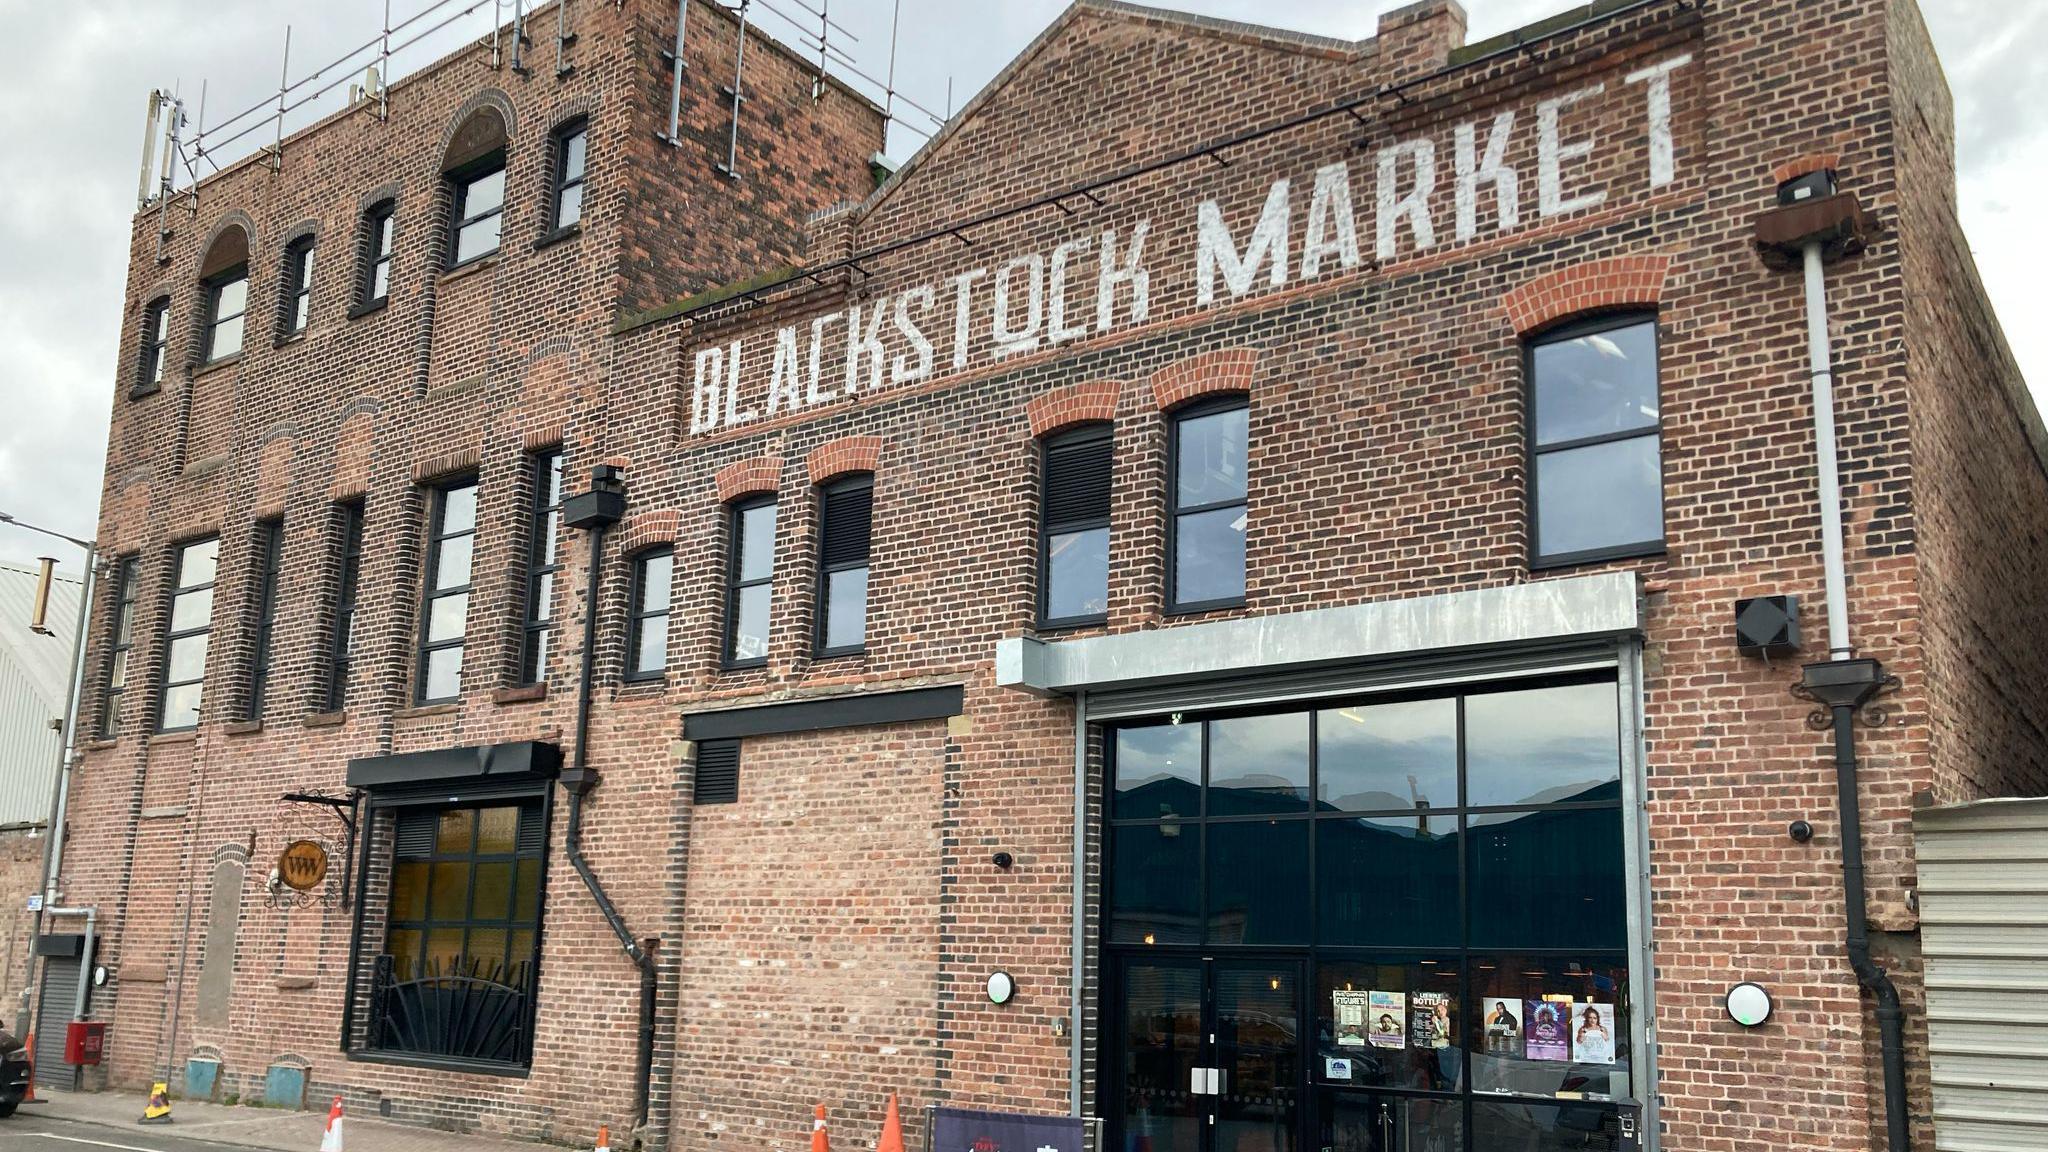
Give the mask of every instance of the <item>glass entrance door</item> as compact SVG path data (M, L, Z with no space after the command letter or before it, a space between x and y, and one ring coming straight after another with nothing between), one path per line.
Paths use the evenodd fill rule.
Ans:
M1300 960L1132 958L1119 963L1119 1003L1114 1021L1117 1140L1111 1145L1123 1152L1299 1152L1306 1079L1302 1063L1303 974Z

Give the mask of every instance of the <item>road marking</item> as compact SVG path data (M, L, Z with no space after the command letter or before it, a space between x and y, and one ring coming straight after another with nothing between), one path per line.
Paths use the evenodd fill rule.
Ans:
M158 1149L107 1142L77 1137L66 1136L45 1132L37 1132L28 1134L56 1140L120 1150L124 1152L162 1152Z

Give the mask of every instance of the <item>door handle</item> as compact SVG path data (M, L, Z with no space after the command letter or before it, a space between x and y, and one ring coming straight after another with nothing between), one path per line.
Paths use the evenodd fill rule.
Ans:
M1222 1069L1210 1067L1192 1067L1190 1071L1190 1095L1200 1095L1215 1096L1221 1094L1224 1077Z

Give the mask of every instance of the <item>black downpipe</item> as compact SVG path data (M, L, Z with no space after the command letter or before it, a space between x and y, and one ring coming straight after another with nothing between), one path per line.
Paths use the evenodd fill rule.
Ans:
M1846 952L1861 987L1873 995L1880 1037L1889 1152L1908 1152L1911 1146L1904 1065L1903 1014L1897 991L1884 968L1872 961L1867 927L1865 882L1853 714L1861 703L1833 701L1831 707L1841 831L1845 908L1847 920Z
M593 472L593 492L571 499L581 506L564 508L565 519L571 526L588 528L590 542L574 752L571 768L563 774L560 783L569 796L569 813L564 852L627 954L640 971L640 1014L635 1076L635 1127L644 1129L649 1119L653 1052L655 1041L656 963L652 954L659 941L636 939L581 852L581 821L584 797L597 785L597 776L588 766L587 750L594 667L594 649L603 542L609 525L617 520L617 507L623 503L614 470L601 468ZM610 507L595 497L611 496Z

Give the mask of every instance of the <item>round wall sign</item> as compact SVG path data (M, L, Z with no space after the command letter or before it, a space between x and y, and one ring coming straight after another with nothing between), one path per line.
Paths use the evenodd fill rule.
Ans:
M1766 1022L1771 1015L1773 1007L1771 996L1763 986L1753 982L1743 982L1734 986L1726 993L1724 1004L1730 1018L1743 1027L1756 1027Z
M280 855L277 866L279 877L287 886L301 893L317 887L325 878L328 866L328 857L324 846L315 841L302 839L289 843Z
M1009 1002L1015 994L1015 980L1008 972L996 971L987 978L987 995L992 1003L1000 1005Z

